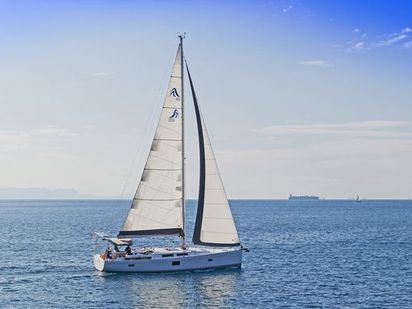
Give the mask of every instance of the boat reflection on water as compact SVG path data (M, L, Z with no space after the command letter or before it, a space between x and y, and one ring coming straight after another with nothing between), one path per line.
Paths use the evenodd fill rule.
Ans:
M236 291L237 282L240 281L241 274L241 270L228 270L212 276L205 274L198 278L195 278L193 285L194 289L193 297L194 295L196 303L188 304L191 305L210 307L208 306L220 308L229 306L231 301L235 299L234 295Z
M157 273L151 274L139 274L135 273L123 274L110 274L100 273L99 278L104 281L106 288L119 290L119 299L110 301L111 305L122 304L127 304L132 308L176 308L207 307L211 306L218 307L228 306L235 297L236 287L240 280L242 271L237 269L227 269L229 270L211 271L203 271L161 274Z

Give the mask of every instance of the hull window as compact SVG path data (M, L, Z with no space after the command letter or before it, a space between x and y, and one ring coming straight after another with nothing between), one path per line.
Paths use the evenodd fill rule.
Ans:
M180 265L180 261L173 261L172 264L172 266L176 266Z

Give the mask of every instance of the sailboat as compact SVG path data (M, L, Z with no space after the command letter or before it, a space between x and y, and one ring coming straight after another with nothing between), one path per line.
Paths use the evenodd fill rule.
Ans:
M241 246L239 237L230 208L213 150L198 103L191 75L183 53L183 35L179 35L180 40L160 117L138 187L123 225L117 236L112 237L102 233L95 233L98 238L108 242L109 246L105 252L94 254L94 266L97 270L107 272L155 272L180 271L225 268L240 268L242 261L242 251L246 249ZM184 73L185 66L188 75L195 111L199 143L200 173L197 211L192 241L193 245L187 244L185 228L185 184ZM180 246L164 247L143 247L133 246L133 242L144 236L160 236L164 235L181 237Z

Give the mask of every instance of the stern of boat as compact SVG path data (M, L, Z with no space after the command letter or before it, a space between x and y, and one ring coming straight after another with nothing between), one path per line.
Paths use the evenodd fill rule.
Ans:
M95 254L94 257L94 265L95 269L99 271L103 271L104 269L105 261L102 256L101 254Z

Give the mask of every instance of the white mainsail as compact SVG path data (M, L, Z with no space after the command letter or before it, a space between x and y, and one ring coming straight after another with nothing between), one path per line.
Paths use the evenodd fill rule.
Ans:
M200 111L190 73L186 63L186 67L188 74L194 102L198 129L200 157L200 175L198 207L193 237L193 244L211 246L236 246L240 244L240 241L230 208L211 143L206 128L205 123Z
M130 209L118 237L131 237L138 235L179 234L184 236L184 206L183 179L184 175L183 156L183 137L182 102L183 98L182 65L182 44L180 44L177 53L162 110L149 155Z

